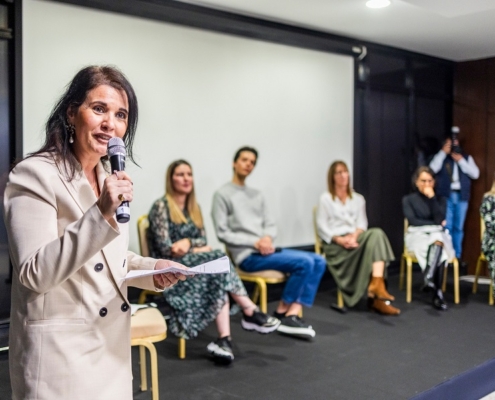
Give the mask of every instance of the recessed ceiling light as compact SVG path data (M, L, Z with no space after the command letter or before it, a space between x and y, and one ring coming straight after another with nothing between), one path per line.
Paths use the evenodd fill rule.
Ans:
M389 6L391 4L390 0L369 0L368 2L367 0L366 6L370 8L381 8Z

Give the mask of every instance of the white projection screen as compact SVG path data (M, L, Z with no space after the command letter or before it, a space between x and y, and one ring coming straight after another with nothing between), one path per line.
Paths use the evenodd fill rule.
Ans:
M139 252L136 224L137 217L148 212L152 203L164 193L165 170L171 161L181 158L188 160L193 166L197 196L203 211L209 244L216 248L223 248L215 236L210 214L213 192L232 177L232 159L236 150L243 145L253 146L259 150L258 164L246 183L263 191L269 208L278 226L277 246L300 246L314 243L312 209L326 187L326 172L332 160L343 159L352 168L353 140L353 59L349 57L238 37L75 6L39 0L23 0L23 42L24 154L38 149L43 141L45 122L53 106L74 74L82 67L93 64L108 64L117 66L126 74L136 91L140 109L139 122L134 151L140 168L128 163L127 169L134 180L135 199L131 205L131 250Z

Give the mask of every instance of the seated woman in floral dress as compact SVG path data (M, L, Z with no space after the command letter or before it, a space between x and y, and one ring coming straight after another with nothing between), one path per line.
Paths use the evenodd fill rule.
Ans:
M172 309L172 313L168 323L170 331L176 335L187 339L196 337L211 321L215 320L217 327L219 338L207 346L207 350L216 359L230 362L234 359L230 335L229 294L242 309L243 317L241 323L244 329L267 334L277 329L280 321L261 312L247 295L245 287L232 266L230 274L199 275L178 284L164 292L164 297ZM201 211L195 197L191 164L183 160L176 160L168 167L166 178L166 194L154 203L148 215L149 220L148 241L152 257L174 260L191 267L220 258L226 254L218 250L213 250L207 244Z

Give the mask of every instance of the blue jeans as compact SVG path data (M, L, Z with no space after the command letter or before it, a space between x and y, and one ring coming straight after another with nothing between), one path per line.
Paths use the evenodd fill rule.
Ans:
M241 263L240 268L247 272L254 272L271 269L290 274L285 286L282 296L282 300L287 304L298 303L308 307L312 306L321 279L326 269L326 262L324 258L314 253L303 251L284 249L282 251L264 256L258 253L252 254Z
M463 229L468 207L468 201L461 201L460 192L456 191L452 191L447 201L446 226L452 238L453 244L457 258L460 258L462 254L462 243L464 234Z

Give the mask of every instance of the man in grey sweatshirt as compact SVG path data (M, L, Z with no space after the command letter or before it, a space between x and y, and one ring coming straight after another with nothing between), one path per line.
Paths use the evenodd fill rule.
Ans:
M218 239L226 245L236 265L246 272L254 272L271 269L280 271L289 275L280 301L274 315L282 321L277 331L287 334L307 338L315 337L315 330L298 316L302 310L302 306L312 306L320 281L326 267L326 260L322 257L310 252L276 248L273 244L276 236L276 227L273 220L269 214L262 194L258 190L245 186L245 180L254 169L258 156L257 150L250 147L243 147L236 152L233 163L234 175L232 181L224 185L215 193L212 206L212 217Z

